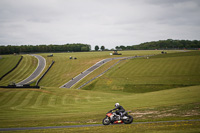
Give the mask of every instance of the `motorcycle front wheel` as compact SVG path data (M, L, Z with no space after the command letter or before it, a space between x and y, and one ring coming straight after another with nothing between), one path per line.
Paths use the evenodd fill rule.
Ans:
M102 122L104 126L105 125L109 125L110 123L110 119L107 117L105 117Z
M133 121L133 117L131 115L127 115L128 118L122 121L126 124L131 124Z

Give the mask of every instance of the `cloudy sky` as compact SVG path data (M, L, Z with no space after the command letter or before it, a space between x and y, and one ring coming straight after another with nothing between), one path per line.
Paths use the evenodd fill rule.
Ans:
M127 46L128 45L135 45L143 42L170 39L179 39L200 40L200 0L0 0L0 45L19 45L24 44L28 45L49 44L83 43L90 44L93 50L95 45L104 46L109 49L121 45Z

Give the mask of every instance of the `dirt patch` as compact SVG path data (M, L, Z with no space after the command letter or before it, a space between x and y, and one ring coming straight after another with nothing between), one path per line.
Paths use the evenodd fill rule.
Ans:
M168 107L162 107L151 109L141 110L137 110L134 112L130 114L136 119L150 119L148 118L154 119L170 117L193 117L191 116L197 117L199 116L200 118L200 112L199 107L200 109L200 103L191 103L193 104L188 104L172 106Z
M82 122L73 122L68 121L64 122L61 123L71 124L75 124L80 123Z
M97 123L97 121L91 120L88 121L88 122L85 123Z
M141 118L145 116L150 115L157 114L159 112L157 111L146 111L138 112L138 111L133 113L129 113L135 117L133 118Z

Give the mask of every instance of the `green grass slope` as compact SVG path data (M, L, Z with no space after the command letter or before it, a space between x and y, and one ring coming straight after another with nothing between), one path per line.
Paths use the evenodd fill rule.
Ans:
M38 61L35 57L28 55L23 55L23 59L22 60L16 69L3 78L0 82L0 85L7 85L11 83L9 82L13 82L17 83L25 79L31 75L34 71L38 65Z
M117 133L115 132L126 133L135 133L133 132L140 133L199 133L200 129L200 122L196 121L192 122L188 121L184 122L174 122L156 123L147 123L135 124L123 125L125 124L119 125L102 126L94 127L88 127L70 128L66 128L50 129L34 130L16 131L14 132L19 133L17 132L24 133L28 132L31 133L45 132L52 133L58 133L62 132L67 133L90 133L101 133L106 132L113 133L111 132ZM11 131L7 133L12 133Z
M154 121L177 120L200 119L200 100L199 96L200 92L199 77L199 51L195 52L173 53L172 54L158 55L145 59L144 58L128 60L122 62L102 76L81 90L72 89L58 88L62 83L86 69L100 60L105 58L109 58L109 52L67 53L57 53L52 57L46 58L47 54L40 54L47 59L47 66L52 60L57 61L41 82L42 89L6 89L0 88L0 128L8 127L53 126L83 124L100 123L105 116L106 112L114 108L114 103L119 102L127 110L132 110L131 114L134 118L134 121ZM112 128L103 127L79 128L67 130L56 129L54 130L36 130L32 132L42 131L47 132L58 132L62 131L71 132L93 132L97 130L102 131L113 132L114 127L125 132L135 131L142 132L147 131L151 132L158 131L184 131L184 129L189 129L186 131L198 131L199 122L194 122L188 123L184 123L141 125L126 125L108 126ZM22 69L30 73L34 69L26 69L29 65L34 66L33 63L38 64L33 57L26 55L22 68L15 72L21 71L16 75L13 72L9 78L14 79L23 78ZM154 54L159 54L161 51L123 51L123 56L128 56ZM110 66L107 64L89 76L91 78ZM79 60L68 60L69 56L76 56ZM57 86L55 87L45 87L46 86Z
M51 69L45 76L41 81L39 84L40 86L55 87L59 87L73 78L90 67L95 64L99 61L106 58L121 57L125 57L139 55L150 55L159 54L162 52L158 50L149 50L143 51L137 50L135 51L121 51L122 55L118 55L110 56L110 53L112 53L112 51L98 52L90 52L62 53L56 53L52 54L55 56L51 57L47 57L48 54L39 54L42 55L47 61L47 67L54 59L55 63ZM70 60L69 58L70 56L75 57L77 57L77 60ZM177 52L179 51L168 51L166 52L171 53ZM109 66L105 67L108 68ZM110 66L112 64L111 62Z
M128 60L122 62L114 68L92 83L84 88L83 89L91 90L112 91L120 91L137 93L141 93L173 88L180 87L196 85L200 85L200 50L195 52L186 52L169 54L159 55L154 56L147 59L144 58Z
M134 115L135 121L147 121L160 120L183 119L195 119L199 118L200 114L200 101L199 96L200 90L200 86L195 86L191 87L186 87L173 89L154 92L137 94L125 93L109 93L92 91L76 90L71 90L60 88L48 88L39 90L35 89L30 90L20 89L0 89L0 123L1 127L13 127L36 126L66 125L76 124L101 123L101 120L105 117L105 113L110 109L114 108L114 103L118 102L123 105L126 110L133 110L133 116L135 112L141 112L151 110L148 112L152 112L153 117L146 117L141 119L135 116ZM173 116L172 112L168 113L167 114L166 110L173 111ZM173 107L178 104L181 107ZM165 112L160 111L165 109Z
M55 87L59 87L65 83L70 80L77 75L84 71L91 66L102 59L107 55L103 53L103 54L99 52L93 53L88 52L84 52L82 53L54 53L54 56L52 57L47 57L48 54L41 54L47 61L47 65L51 63L53 59L55 62L55 63L50 70L41 81L39 85L42 86ZM70 60L69 57L71 56L75 57L78 59L76 60ZM98 56L101 55L102 54L102 56Z
M7 73L9 71L14 67L15 67L15 66L18 62L21 56L17 55L16 56L12 55L1 55L2 58L0 60L0 65L1 63L0 68L0 77Z

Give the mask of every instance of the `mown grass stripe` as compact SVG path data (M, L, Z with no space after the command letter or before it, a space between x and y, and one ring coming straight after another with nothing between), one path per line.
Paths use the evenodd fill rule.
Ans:
M12 92L15 94L11 97L7 98L5 102L3 103L5 104L0 107L12 107L12 106L20 103L17 103L22 101L20 100L24 99L22 98L28 94L28 92L22 91L14 91L16 92Z
M27 103L24 107L28 108L32 108L32 107L35 103L38 97L42 92L34 91L32 93L31 99L30 97L29 102L27 102Z
M17 104L14 106L12 107L18 109L27 108L33 104L35 100L34 97L37 97L37 93L33 91L32 91L28 92L28 94L26 96L22 97L21 103Z
M57 96L55 95L51 95L50 97L49 95L48 106L51 107L55 107L56 106L56 102Z
M1 92L0 101L0 107L5 104L6 104L6 102L12 98L12 96L13 98L15 94L16 96L16 92L10 91L9 90L7 91Z
M17 68L1 80L0 85L7 85L11 83L9 82L13 82L17 83L25 79L26 78L28 78L26 77L32 74L32 73L35 69L37 65L37 59L29 55L25 55L24 54L23 59Z
M12 67L14 68L12 68L6 73L2 76L0 77L0 81L1 80L10 73L17 68L17 67L20 63L23 58L23 56L21 56L21 57L18 62L17 62L15 66Z
M67 94L65 96L64 94L63 100L62 104L63 102L63 106L64 105L74 104L75 102L74 96Z
M16 70L14 72L13 70L14 74L13 73L10 75L9 76L8 80L12 79L16 79L20 76L17 75L21 75L22 71L17 71ZM22 70L27 70L25 69L28 64L27 63L27 57L26 55L19 66L19 68ZM22 80L20 79L21 77L17 80ZM20 70L18 68L17 70Z
M42 105L42 101L44 97L46 94L44 93L40 93L37 98L33 106L31 107L34 108L38 108Z
M1 63L0 68L0 77L7 73L9 71L16 65L19 60L21 56L17 55L16 56L12 55L1 55L2 57L2 59L0 59L0 65Z
M38 107L46 108L48 106L50 101L51 95L44 93L40 93L42 94L39 94L36 100L32 106L30 107L33 108L40 108Z
M18 98L18 100L16 100L16 97L13 100L12 99L10 105L13 110L13 107L19 105L24 101L24 99L27 97L27 95L29 95L29 92L26 91L22 91L23 93L21 93L21 95L17 97ZM7 103L9 105L9 103ZM15 100L14 100L15 99ZM14 102L13 101L14 101ZM11 104L12 103L12 104Z
M74 102L74 97L68 94L64 94L66 95L63 95L61 103L63 105L73 104L75 101Z
M50 95L46 94L46 96L45 94L41 102L41 106L46 107L44 106L48 106L49 99Z

